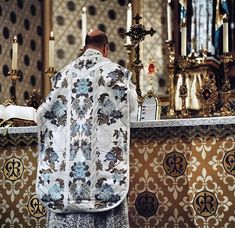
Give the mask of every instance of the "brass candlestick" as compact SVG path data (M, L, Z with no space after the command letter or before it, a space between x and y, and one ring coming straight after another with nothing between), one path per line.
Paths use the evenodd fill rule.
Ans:
M136 22L136 24L132 25L129 32L123 32L120 34L122 38L126 38L124 37L129 36L131 41L131 43L135 48L135 59L131 66L134 69L136 78L136 90L139 97L141 97L141 92L139 82L140 71L143 67L143 65L140 59L140 50L139 43L144 40L146 35L150 35L153 36L156 32L152 27L151 29L147 31L144 26L138 22L143 18L138 14L133 18Z
M10 70L12 71L8 72L8 76L9 76L12 82L12 84L10 88L10 100L8 102L13 104L17 104L16 95L16 84L19 79L21 76L20 71L18 70Z
M132 49L133 45L129 44L128 44L123 45L127 48L126 49L128 57L128 62L127 66L128 70L131 70L132 56L131 58Z
M57 71L53 68L55 67L49 67L45 72L45 77L49 77L50 81L50 86L52 89L51 78L52 78L54 74L56 74Z
M231 94L231 86L230 81L228 75L229 67L232 62L233 62L233 58L232 55L229 55L226 53L225 52L222 58L223 63L224 67L224 81L222 86L221 97L223 104L220 110L220 115L223 116L228 116L232 114L231 108L229 103L229 99Z
M175 66L175 55L174 44L172 40L167 40L166 42L168 50L169 56L168 70L169 78L169 111L168 115L172 117L175 116L175 112L174 108L175 108L174 102L175 94L174 84Z
M180 91L180 95L179 95L182 100L182 109L180 114L180 118L189 118L190 116L186 107L186 98L188 95L188 89L186 83L186 74L185 72L187 68L189 65L189 63L187 59L186 58L182 58L184 59L179 60L179 67L181 68L182 72L183 81L181 87L180 85L179 93Z

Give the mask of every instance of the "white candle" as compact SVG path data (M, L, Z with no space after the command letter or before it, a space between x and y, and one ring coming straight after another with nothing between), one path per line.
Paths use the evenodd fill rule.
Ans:
M54 68L54 38L53 31L51 31L49 39L49 68Z
M127 13L127 29L126 27L127 32L129 32L132 25L132 8L131 3L128 4ZM126 39L126 44L130 45L131 44L131 40L129 36L127 36Z
M186 50L187 46L187 41L186 43L187 37L187 29L186 25L183 25L181 28L181 56L186 56L187 54L187 48Z
M17 38L15 35L12 43L12 70L16 70L17 68L17 63L18 51L18 47Z
M83 7L82 12L81 21L82 19L82 47L86 46L85 45L85 40L87 32L87 18L86 11L86 7Z
M229 51L228 36L228 19L226 16L223 20L223 51L224 53L228 53Z
M167 9L167 29L168 39L169 41L172 40L172 11L170 3L171 3L171 0L168 0Z

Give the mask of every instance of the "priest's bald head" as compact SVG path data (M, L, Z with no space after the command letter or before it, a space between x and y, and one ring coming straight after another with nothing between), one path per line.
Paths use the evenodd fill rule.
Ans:
M89 48L92 48L97 50L101 52L104 57L108 57L108 40L107 35L103 32L97 29L95 30L93 30L86 35L85 44L85 50Z

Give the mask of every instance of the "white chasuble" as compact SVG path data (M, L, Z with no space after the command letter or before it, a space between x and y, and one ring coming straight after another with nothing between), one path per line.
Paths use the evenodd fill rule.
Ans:
M134 85L130 81L131 72L103 57L100 52L89 48L82 56L67 66L53 77L53 89L44 102L38 109L39 153L36 189L37 196L48 209L54 212L61 213L92 212L105 211L113 208L120 204L127 195L129 184L129 170L130 102L133 106L133 110L137 110L137 99Z

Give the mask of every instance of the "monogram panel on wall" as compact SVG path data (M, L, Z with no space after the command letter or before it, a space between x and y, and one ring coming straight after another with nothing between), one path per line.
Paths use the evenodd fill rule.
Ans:
M16 85L16 89L17 103L20 105L24 105L26 99L28 99L30 94L34 88L41 90L42 53L42 0L33 0L29 1L19 0L15 1L3 0L0 3L0 21L1 25L0 42L0 60L1 64L0 85L0 103L1 103L10 98L10 91L11 81L7 74L11 69L12 41L15 35L18 41L18 68L22 74Z
M235 134L234 125L226 126L219 126L188 127L172 128L132 129L131 152L131 179L129 195L129 201L130 223L131 227L140 227L144 228L161 227L199 227L203 228L212 227L235 227L235 168Z
M126 50L124 46L125 41L119 36L120 32L126 29L126 20L127 0L110 1L100 0L53 0L53 28L55 36L55 69L60 69L66 65L71 61L77 58L81 52L82 45L81 30L81 18L82 8L86 6L87 16L87 27L88 33L91 29L98 28L107 33L109 40L110 58L121 65L126 66L126 61L127 57Z

